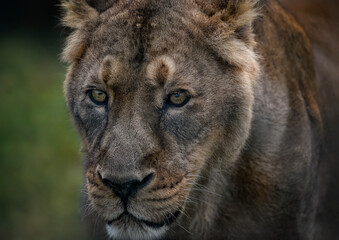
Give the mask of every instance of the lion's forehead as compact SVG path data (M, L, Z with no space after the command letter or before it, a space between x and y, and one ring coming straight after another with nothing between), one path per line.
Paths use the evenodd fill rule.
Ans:
M208 54L202 59L203 49L198 53L193 48L194 44L199 44L190 34L187 30L182 28L165 30L161 29L148 30L136 29L132 26L126 26L125 29L110 25L106 26L102 25L96 30L92 37L91 44L87 49L83 57L79 68L82 81L87 78L87 82L101 82L109 78L111 82L117 80L128 87L128 82L134 85L136 81L153 80L145 83L153 85L161 82L163 85L167 79L175 79L175 84L192 84L191 79L196 82L199 77L204 75L207 70L212 70L214 67L200 71L210 57Z
M120 15L103 17L99 24L89 36L90 40L90 47L94 49L96 54L101 54L101 60L108 54L117 56L127 61L140 61L144 59L143 57L152 58L162 55L167 52L188 52L191 48L194 37L194 32L185 25L182 17L184 13L173 13L173 11L167 11L155 9L139 9L135 10L131 9L126 13ZM142 56L139 55L142 51Z

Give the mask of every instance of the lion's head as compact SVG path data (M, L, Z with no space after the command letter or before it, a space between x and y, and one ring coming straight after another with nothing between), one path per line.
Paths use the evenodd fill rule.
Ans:
M255 44L251 24L256 15L254 7L256 1L244 0L240 1L160 0L126 0L106 1L105 5L98 1L71 0L62 2L66 10L64 24L74 29L65 48L63 58L71 64L65 84L65 95L70 111L83 142L83 149L87 156L86 173L88 196L95 210L107 224L109 235L119 238L144 238L161 236L181 218L189 217L197 209L195 198L209 189L208 184L217 185L221 182L206 181L205 177L216 175L232 169L249 133L252 112L253 89L259 70L253 48ZM201 218L209 218L207 214Z

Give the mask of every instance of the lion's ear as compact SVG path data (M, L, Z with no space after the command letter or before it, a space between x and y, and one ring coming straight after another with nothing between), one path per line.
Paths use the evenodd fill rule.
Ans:
M113 4L118 0L62 0L61 5L65 12L63 19L63 24L68 27L77 29L82 27L85 23L90 21L94 19L102 12L113 6Z
M95 23L99 18L100 13L104 11L113 6L113 4L118 0L61 0L61 5L64 11L64 15L62 19L62 23L66 26L75 29L68 38L64 49L62 55L62 61L70 63L81 57L85 49L87 42L89 32L83 29L87 23Z
M200 10L205 16L200 23L204 34L209 45L223 58L231 64L246 67L250 67L248 63L251 62L255 63L255 54L253 50L256 43L252 29L252 25L258 14L257 9L258 0L195 0L196 3ZM196 22L200 22L198 18Z
M99 14L99 12L89 5L86 0L62 0L61 5L64 11L64 15L62 19L62 23L66 26L71 28L78 29L82 27L85 23L90 21L96 18Z
M203 12L208 15L210 24L216 29L225 37L233 35L237 35L238 37L250 42L251 35L252 29L252 24L254 20L258 14L257 9L258 0L195 0L200 7Z

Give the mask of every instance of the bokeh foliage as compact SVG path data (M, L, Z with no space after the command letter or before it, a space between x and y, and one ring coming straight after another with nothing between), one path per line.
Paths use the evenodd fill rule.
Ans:
M79 140L69 118L63 96L62 85L66 68L57 59L62 45L53 38L41 38L25 34L8 34L0 38L0 190L0 239L44 240L49 239L84 239L81 233L80 224L80 202L82 175L82 166L79 151Z

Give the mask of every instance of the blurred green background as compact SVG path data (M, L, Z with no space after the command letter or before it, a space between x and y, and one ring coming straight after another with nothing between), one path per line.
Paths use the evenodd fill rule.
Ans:
M80 213L82 170L81 157L79 153L79 140L69 118L63 95L62 84L67 67L58 60L67 31L58 25L61 10L57 7L58 1L35 1L24 1L2 2L1 6L0 57L0 212L0 239L30 240L63 239L84 239L81 233L80 222L81 218Z

